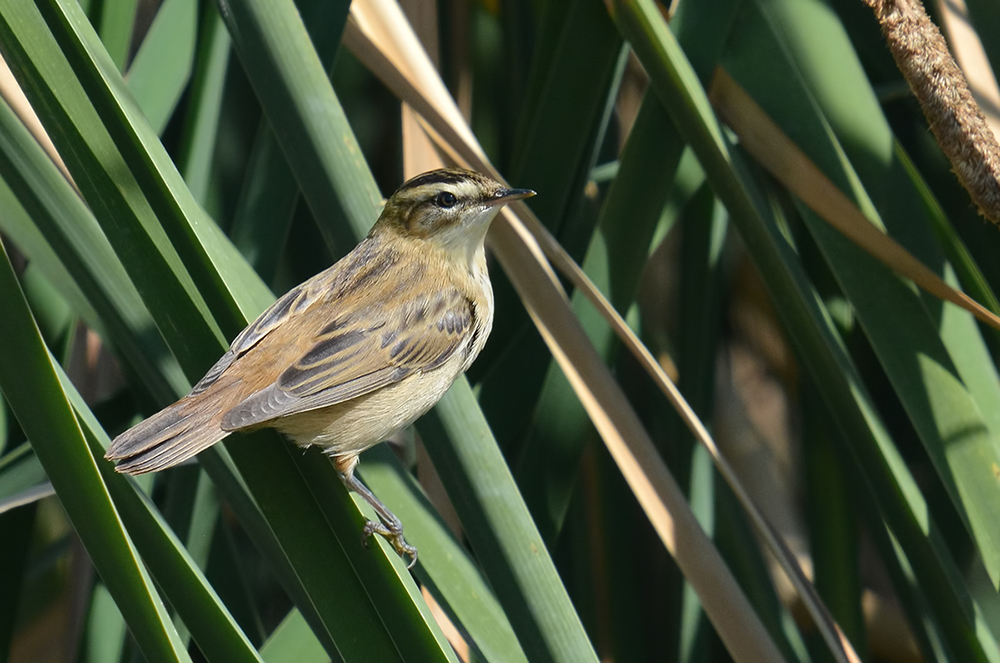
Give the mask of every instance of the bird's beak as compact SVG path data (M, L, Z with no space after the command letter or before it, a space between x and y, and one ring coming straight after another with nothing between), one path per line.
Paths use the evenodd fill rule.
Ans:
M535 191L528 189L498 189L495 193L485 204L490 207L497 206L501 206L513 201L528 198L537 195Z

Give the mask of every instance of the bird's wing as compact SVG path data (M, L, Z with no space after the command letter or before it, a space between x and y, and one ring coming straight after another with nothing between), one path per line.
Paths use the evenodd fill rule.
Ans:
M377 291L385 285L388 275L391 271L397 280L406 278L406 274L399 274L398 254L369 237L334 265L292 289L276 301L234 339L229 349L193 388L191 394L196 395L210 388L234 362L291 319L305 313L311 307L325 298L334 298L340 302L339 312L347 316L352 311L345 308L350 301L361 302L367 301L366 297L351 296L359 290Z
M235 338L228 350L193 388L190 395L194 396L204 391L214 384L227 368L238 358L256 345L274 330L291 317L303 312L322 297L334 274L328 269L290 290L267 309Z
M414 372L431 370L442 365L460 348L466 345L473 332L474 312L471 302L457 290L449 289L433 295L420 295L386 307L374 306L339 317L322 329L305 352L271 384L245 399L226 413L221 428L230 431L262 424L277 418L341 403L399 381Z

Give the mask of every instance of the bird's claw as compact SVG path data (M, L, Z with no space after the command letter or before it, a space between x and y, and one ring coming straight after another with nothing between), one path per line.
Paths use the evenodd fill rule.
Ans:
M402 527L393 528L381 522L367 520L363 530L363 542L366 548L368 545L368 539L374 534L378 534L384 538L395 550L402 557L407 555L411 558L406 569L412 569L417 559L417 548L406 541L403 535Z

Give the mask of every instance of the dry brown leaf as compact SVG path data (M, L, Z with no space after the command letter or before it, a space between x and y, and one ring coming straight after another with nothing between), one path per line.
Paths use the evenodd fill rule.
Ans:
M907 278L934 296L963 308L985 323L1000 330L1000 319L969 296L951 287L905 249L873 225L858 208L781 130L739 85L723 69L717 69L708 97L725 123L739 136L741 145L771 174L824 220L898 274Z

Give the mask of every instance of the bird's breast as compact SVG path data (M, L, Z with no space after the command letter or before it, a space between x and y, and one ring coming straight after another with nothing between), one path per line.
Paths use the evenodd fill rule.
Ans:
M467 357L462 370L466 371L476 359L483 348L492 329L494 314L494 296L486 265L485 254L483 251L473 263L470 273L473 286L475 291L470 299L473 310L473 330L466 353Z

